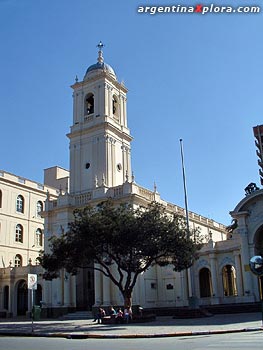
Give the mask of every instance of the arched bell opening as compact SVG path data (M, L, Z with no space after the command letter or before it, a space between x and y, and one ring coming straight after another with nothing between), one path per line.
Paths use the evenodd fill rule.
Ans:
M84 115L89 115L94 113L94 95L92 93L88 93L85 98L84 113Z

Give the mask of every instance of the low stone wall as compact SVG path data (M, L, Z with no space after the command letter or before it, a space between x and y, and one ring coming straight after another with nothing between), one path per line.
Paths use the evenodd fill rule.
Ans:
M63 316L71 312L77 311L76 310L75 308L63 307L49 308L44 307L42 308L41 309L41 318L58 318Z

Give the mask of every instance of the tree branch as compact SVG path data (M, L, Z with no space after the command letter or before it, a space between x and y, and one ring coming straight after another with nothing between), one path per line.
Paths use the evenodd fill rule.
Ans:
M98 260L98 258L96 259L101 266L106 270L106 272L103 270L100 271L106 276L109 277L114 284L122 291L123 291L123 287L121 283L117 280L111 272L109 266L104 263L100 258Z

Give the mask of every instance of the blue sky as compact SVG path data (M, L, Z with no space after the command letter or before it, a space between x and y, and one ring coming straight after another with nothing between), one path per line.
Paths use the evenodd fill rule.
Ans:
M244 188L251 182L259 183L257 160L252 127L263 122L263 39L263 14L137 14L138 5L171 5L171 1L104 0L0 0L0 40L1 46L0 65L1 127L0 150L0 169L40 182L43 182L43 169L55 165L69 168L69 158L67 133L72 122L72 92L70 86L74 81L75 75L82 79L88 66L96 62L97 54L96 46L101 39L105 43L104 58L114 68L119 80L123 80L128 88L128 121L134 140L132 144L132 161L136 182L151 190L155 181L162 198L184 207L184 200L179 138L183 139L189 210L227 224L231 222L229 213L244 196ZM245 0L229 0L227 6L248 5ZM173 4L197 4L194 0L182 0ZM226 6L226 1L218 0L214 4ZM249 4L260 5L251 0Z

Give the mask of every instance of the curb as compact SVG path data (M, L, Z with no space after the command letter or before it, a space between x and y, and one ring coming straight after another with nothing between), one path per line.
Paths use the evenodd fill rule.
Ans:
M190 331L169 333L140 334L100 334L78 333L80 334L72 333L49 333L15 332L0 332L0 336L25 337L47 337L73 339L111 339L122 338L126 339L137 338L151 338L172 337L193 336L210 335L217 334L236 333L258 331L263 331L263 327L245 328L237 329L219 330Z

